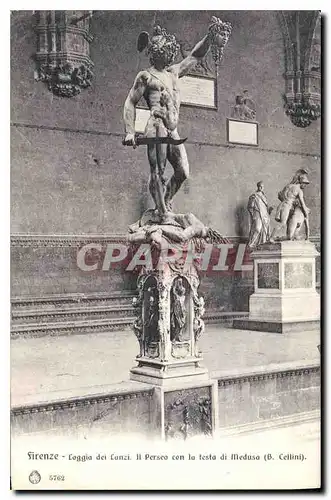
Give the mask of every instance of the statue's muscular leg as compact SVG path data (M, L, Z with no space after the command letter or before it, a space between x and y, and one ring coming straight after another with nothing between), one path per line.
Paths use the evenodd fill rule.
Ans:
M273 243L275 240L277 238L282 234L286 233L287 229L288 217L289 219L290 206L286 207L284 207L280 215L280 219L277 224L277 225L273 230L271 235L269 241Z
M166 148L162 145L148 145L148 156L150 168L149 191L154 201L156 208L159 210L160 214L164 214L166 211L166 206L164 200L164 186L161 177L159 173L159 168L158 161L162 162L163 158L167 159L166 158Z
M270 237L269 241L273 243L278 237L286 232L287 228L287 222L286 220L282 220L278 222L276 227L274 228Z
M165 203L168 209L170 208L172 199L181 186L184 181L188 178L189 174L189 165L187 156L185 148L183 144L179 145L168 145L167 157L174 170L174 174L170 179L167 184L165 198ZM177 134L172 136L177 139L180 136Z
M298 239L300 231L300 229L304 221L304 216L302 210L298 207L297 207L289 219L287 225L287 237L289 240L293 240Z
M149 190L151 195L160 214L162 215L167 211L164 199L164 191L165 191L163 179L164 172L167 159L167 144L154 144L152 145L148 145L148 156L150 167L150 171ZM155 124L153 128L154 130L148 129L146 136L149 137L162 137L167 135L163 129Z

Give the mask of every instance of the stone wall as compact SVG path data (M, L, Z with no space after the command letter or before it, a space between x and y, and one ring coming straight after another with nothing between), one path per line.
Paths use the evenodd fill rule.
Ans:
M211 16L211 12L137 11L100 11L95 13L90 27L95 37L91 45L91 57L95 65L95 76L91 87L75 97L67 99L53 95L44 83L34 81L34 56L36 44L32 11L16 11L11 14L11 233L16 234L68 235L87 234L124 234L128 225L137 219L143 210L150 205L146 151L140 147L134 151L121 145L123 103L137 71L148 64L146 57L136 53L136 39L141 30L151 30L155 21L166 27L191 46L204 35ZM248 230L246 203L258 180L263 180L270 204L276 205L278 192L298 168L309 168L311 181L306 193L307 204L311 209L311 232L318 237L320 221L320 122L315 122L305 129L296 128L284 113L282 95L284 91L284 55L282 34L275 11L222 11L214 13L233 24L233 31L220 67L217 83L217 110L182 106L180 120L180 134L186 137L191 176L176 199L175 208L177 212L192 211L204 222L227 236L246 237ZM84 277L79 282L70 262L70 251L53 258L54 249L46 247L44 251L52 261L45 270L41 264L44 257L32 246L12 253L12 295L27 294L35 295L79 291L104 291L108 284L100 278L91 279ZM226 121L237 94L246 88L256 102L260 145L256 147L230 146L226 143ZM110 286L117 290L121 280L114 277Z
M249 368L236 373L213 374L218 381L218 427L217 432L235 429L239 432L278 425L301 422L308 418L316 418L320 407L320 367L316 364L291 362L265 368ZM78 397L52 400L12 408L11 418L13 435L52 432L62 435L73 434L86 436L107 434L136 433L150 437L157 431L159 419L155 409L157 405L153 388L148 385L131 381L107 387L102 394L87 395Z
M233 427L285 417L298 415L315 410L320 410L320 370L318 366L304 366L299 368L289 362L287 367L273 369L270 365L267 370L261 368L254 373L251 369L246 374L242 372L236 376L230 376L219 378L218 382L219 388L219 424L221 428Z
M123 291L135 290L137 273L130 272L125 270L129 261L124 261L111 266L109 270L102 270L107 244L116 244L125 245L126 240L123 236L107 235L98 236L94 235L58 236L13 236L11 240L11 297L40 297L52 294L64 294L115 293ZM252 271L222 272L212 271L213 265L217 263L219 256L219 250L214 248L215 257L211 257L208 270L201 274L201 291L209 308L220 308L227 311L237 311L248 310L248 298L252 290ZM82 271L77 264L77 255L80 249L86 244L100 245L102 249L100 253L96 252L98 260L98 269L93 271ZM234 262L232 255L236 256L238 247L238 238L231 239L234 248L229 253L226 264L232 269ZM248 253L245 253L245 264L251 264Z
M102 432L107 428L108 433L116 434L125 432L138 433L148 435L153 429L153 411L152 404L153 389L146 387L140 388L143 384L131 384L131 388L127 389L120 389L110 394L93 397L72 398L68 400L59 400L50 404L40 404L27 407L15 408L12 413L12 431L14 435L25 434L31 434L37 432L60 432L66 435L74 434L78 435L88 429L93 432ZM134 417L139 415L139 419Z

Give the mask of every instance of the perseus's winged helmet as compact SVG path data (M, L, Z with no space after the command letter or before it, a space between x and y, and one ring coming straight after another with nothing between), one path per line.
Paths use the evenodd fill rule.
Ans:
M180 47L174 35L170 34L163 28L158 25L154 27L152 36L150 36L148 32L144 31L139 34L137 41L137 50L141 52L146 49L149 56L151 64L158 60L162 60L166 66L170 65L174 60L178 52Z

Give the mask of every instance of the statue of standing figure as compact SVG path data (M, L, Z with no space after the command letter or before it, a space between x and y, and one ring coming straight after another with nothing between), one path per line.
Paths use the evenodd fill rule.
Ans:
M147 290L149 295L149 299L147 303L146 315L144 323L144 327L145 331L144 330L145 339L149 342L154 342L158 340L158 325L159 315L157 297L153 294L156 292L150 286Z
M248 241L248 248L254 248L270 240L270 214L274 208L268 206L268 202L264 190L264 186L262 181L257 182L257 191L250 196L247 207L251 220L251 226Z
M146 49L152 65L147 69L139 72L125 102L124 111L125 137L123 141L124 145L135 147L140 144L147 144L147 149L150 171L149 190L161 220L167 220L167 213L172 212L172 199L190 173L186 151L177 129L179 115L180 99L178 80L185 75L199 62L204 58L210 47L213 53L222 54L231 32L231 24L223 22L217 18L213 17L207 34L180 63L173 64L180 47L175 37L159 26L155 26L152 37L146 32L139 34L137 46L139 53ZM143 137L136 137L135 130L136 107L143 96L149 108L150 114ZM168 182L165 181L164 174L167 160L172 165L174 172Z
M305 202L303 192L305 188L309 183L308 175L308 171L304 169L299 169L296 172L291 182L284 187L282 191L279 192L278 197L281 202L277 208L275 219L278 223L278 225L273 231L270 240L272 242L286 230L286 235L288 240L293 240L298 239L300 230L303 224L305 225L305 239L309 241L309 215L310 211Z
M183 283L182 278L178 278L175 283L172 289L173 299L172 303L171 318L171 340L179 342L183 340L183 334L185 329L187 316L185 303L186 299L186 289Z

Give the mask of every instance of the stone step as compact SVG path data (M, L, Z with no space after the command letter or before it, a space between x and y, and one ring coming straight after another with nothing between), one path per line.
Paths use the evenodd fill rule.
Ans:
M97 333L118 330L122 330L131 327L134 321L135 317L127 317L127 318L80 320L75 321L38 323L22 324L12 325L11 332L11 338L24 338L48 336L68 335L90 333Z
M27 323L12 324L11 333L11 338L30 338L46 336L68 335L90 333L97 333L111 331L119 331L131 327L135 319L134 314L129 314L130 307L128 310L128 315L125 317L121 316L109 318L96 317L92 315L86 318L74 319L71 321L60 321L64 318L59 314L59 321L53 321L42 322L42 321ZM206 324L223 323L227 325L231 325L234 319L247 317L248 313L244 312L227 312L207 311L203 318Z
M210 310L207 309L205 314L204 314L203 318L206 324L217 324L222 323L232 326L233 320L236 319L241 319L248 318L248 311L240 311L236 312L232 311L230 312Z
M86 306L84 303L79 307L73 305L70 307L64 307L60 309L45 309L17 310L12 311L12 323L14 324L38 323L36 324L45 323L48 321L53 322L67 321L71 319L74 321L78 320L91 319L89 320L106 319L125 318L129 316L133 317L135 314L135 310L131 305L121 304L120 305Z
M31 323L41 324L40 323L65 321L72 318L72 321L88 319L94 320L99 319L111 319L133 317L135 316L135 309L130 305L122 305L79 307L75 307L56 309L37 309L12 311L12 325ZM239 319L246 318L247 312L230 312L207 310L204 316L205 320L211 323L216 323L220 321L231 321L234 319Z
M40 297L15 297L11 299L12 312L20 311L39 310L54 310L59 309L63 310L80 307L108 306L117 305L131 305L132 299L136 294L134 291L122 291L110 293L70 294L51 295Z

